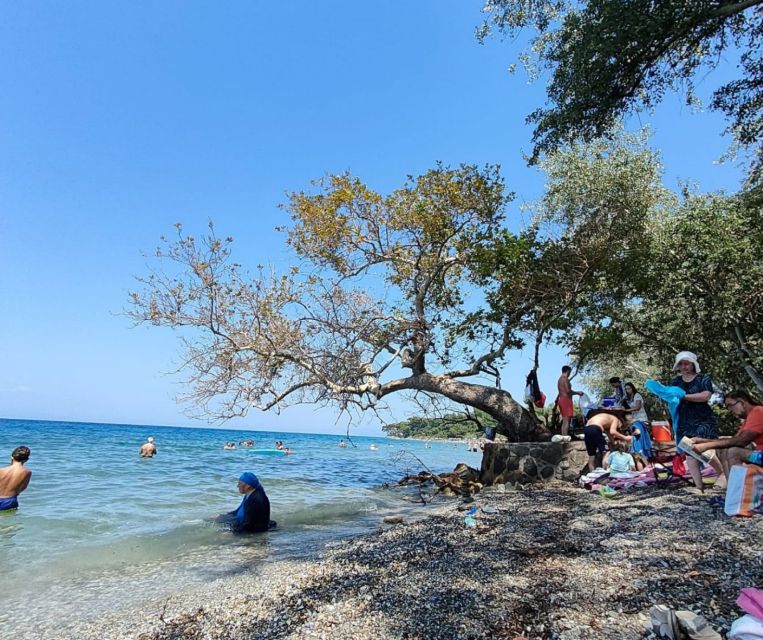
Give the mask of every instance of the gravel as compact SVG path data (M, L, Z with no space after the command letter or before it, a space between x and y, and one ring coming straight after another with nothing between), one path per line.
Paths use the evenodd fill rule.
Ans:
M324 549L315 558L260 563L247 573L217 580L199 588L94 621L36 630L36 638L165 640L314 638L319 639L495 639L624 640L655 637L647 628L649 608L658 603L704 615L718 632L725 633L740 613L735 601L741 587L763 585L763 518L729 518L703 498L681 488L635 490L618 500L608 500L564 483L513 490L491 486L475 496L476 514L466 515L457 497L425 519L405 518L401 524L381 524L377 531ZM465 517L475 518L476 524L468 527Z

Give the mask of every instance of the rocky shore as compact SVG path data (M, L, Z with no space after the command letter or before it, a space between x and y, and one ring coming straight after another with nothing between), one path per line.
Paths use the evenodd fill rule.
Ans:
M722 635L740 613L734 601L741 587L763 585L763 516L748 519L728 518L705 498L680 488L638 490L611 501L560 482L519 490L491 487L475 496L475 502L465 505L457 498L437 507L420 507L430 517L381 527L377 532L331 546L311 560L273 562L251 568L251 572L218 580L201 589L180 594L133 611L117 612L110 618L63 628L35 630L38 638L128 638L137 640L322 638L331 639L402 639L513 638L575 640L621 640L656 637L646 629L650 607L658 603L704 615ZM473 525L465 520L466 509L477 506Z

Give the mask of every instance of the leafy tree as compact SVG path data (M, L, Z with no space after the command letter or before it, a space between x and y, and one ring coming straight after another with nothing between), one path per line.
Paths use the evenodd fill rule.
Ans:
M495 167L464 166L454 169L437 166L385 197L348 174L332 176L316 184L316 191L291 193L287 208L293 218L286 239L302 263L284 275L267 274L263 268L253 279L231 260L231 239L219 240L213 232L200 241L179 231L173 242L164 241L155 254L161 266L141 280L143 289L132 294L132 317L138 322L183 330L191 391L187 397L207 418L222 419L245 414L252 408L276 409L300 402L337 405L342 409L377 409L388 395L401 392L430 393L485 412L497 421L499 430L512 440L531 440L544 436L538 422L506 391L499 388L500 366L508 351L524 344L516 312L505 318L490 312L485 296L500 286L485 270L483 258L499 244L503 255L526 261L530 240L508 234L503 227L505 205L511 200ZM464 381L476 375L494 379L494 385Z
M537 32L527 51L520 56L534 78L547 69L551 71L547 94L550 105L532 112L527 120L534 125L535 157L575 140L591 140L609 133L613 125L627 113L656 105L666 92L684 86L689 103L694 101L693 80L699 70L716 67L724 56L736 48L741 52L739 77L718 88L713 95L711 106L722 111L729 120L728 129L738 145L750 154L750 185L760 184L763 172L763 62L760 43L763 39L763 0L590 0L583 2L568 0L487 0L482 9L488 16L478 30L478 38L483 39L495 31L512 37L529 28Z
M634 381L641 383L649 375L667 379L676 352L686 349L699 353L705 367L726 387L753 386L763 391L763 337L760 330L763 314L763 197L753 191L731 196L722 193L702 194L687 189L677 195L662 187L662 170L657 153L648 150L647 139L621 134L615 140L573 145L546 157L541 163L548 176L548 191L536 207L536 225L547 223L554 230L538 263L542 264L558 245L566 247L565 260L575 271L583 267L592 271L583 292L557 321L556 339L570 350L581 367L620 376L631 369Z
M699 194L687 191L672 210L662 212L653 222L643 241L648 244L653 257L643 275L639 275L631 303L612 309L610 325L589 333L584 332L576 348L588 361L601 363L603 358L623 358L624 352L649 354L652 366L659 368L663 377L669 376L674 354L685 349L697 352L705 369L724 387L754 387L763 392L763 336L760 328L763 321L763 212L759 203L746 196L729 196L722 194Z

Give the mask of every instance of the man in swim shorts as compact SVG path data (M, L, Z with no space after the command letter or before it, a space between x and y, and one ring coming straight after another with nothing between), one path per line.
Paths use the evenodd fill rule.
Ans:
M0 511L12 510L18 508L18 501L17 496L27 488L31 478L32 472L25 468L24 465L30 457L31 452L29 448L25 446L20 446L13 450L11 457L11 464L1 469L0 470Z
M574 408L572 400L572 396L577 395L582 395L582 392L572 390L569 376L572 370L570 366L566 365L562 367L562 374L558 380L558 393L557 402L562 419L561 435L567 436L569 431L569 424L570 420L574 415Z
M264 489L255 474L251 472L244 472L240 476L237 484L239 493L244 494L244 498L237 509L217 517L216 522L229 525L231 530L235 533L257 533L266 531L276 526L275 522L270 520L270 503Z
M141 457L152 457L157 454L157 449L154 443L153 437L148 437L146 442L141 447L139 452Z
M632 437L621 434L618 430L624 426L620 419L613 415L605 413L599 413L588 419L584 429L584 440L589 458L588 466L589 471L593 471L597 466L600 466L606 448L607 442L605 434L609 436L610 442L617 440L622 440L630 445Z

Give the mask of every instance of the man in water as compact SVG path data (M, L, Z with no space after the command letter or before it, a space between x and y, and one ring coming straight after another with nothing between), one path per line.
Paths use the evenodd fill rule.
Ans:
M25 468L24 465L29 459L31 452L29 448L25 446L19 446L11 453L11 464L1 469L0 470L0 511L15 510L18 506L17 496L27 488L31 478L32 472Z
M244 494L244 498L237 509L217 517L216 522L229 525L232 531L236 533L254 533L263 532L276 526L275 522L270 520L270 505L269 500L263 488L256 475L251 472L245 472L240 475L237 486L239 493Z
M141 447L139 452L141 457L152 457L157 454L157 449L154 443L153 437L148 437L146 442Z

